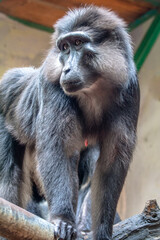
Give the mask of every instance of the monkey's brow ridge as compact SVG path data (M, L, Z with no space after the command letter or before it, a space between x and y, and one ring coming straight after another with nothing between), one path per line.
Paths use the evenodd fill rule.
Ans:
M59 46L63 40L71 40L71 41L77 38L78 39L82 40L84 42L91 42L91 39L88 34L85 33L80 31L75 31L77 32L73 32L62 35L59 37L56 43L58 47L59 47Z

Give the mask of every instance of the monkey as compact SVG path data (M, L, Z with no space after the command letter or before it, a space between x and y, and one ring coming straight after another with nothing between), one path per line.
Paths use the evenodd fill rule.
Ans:
M52 37L52 45L42 65L38 68L31 67L17 68L12 69L5 73L0 84L0 196L24 208L32 197L32 182L36 183L40 193L44 196L48 204L49 212L49 220L55 227L54 235L55 239L73 240L77 238L76 213L80 216L83 209L83 203L88 191L78 196L78 192L85 176L86 167L82 167L84 151L92 151L98 149L98 160L88 165L88 169L92 172L90 197L91 197L92 224L93 240L111 240L113 224L118 200L128 171L135 147L140 97L136 68L134 63L132 45L125 22L113 12L105 8L91 5L71 10L54 25L55 32Z

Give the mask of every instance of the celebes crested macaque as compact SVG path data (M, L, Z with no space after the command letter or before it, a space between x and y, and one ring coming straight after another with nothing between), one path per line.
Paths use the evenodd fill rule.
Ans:
M85 171L94 172L91 182L92 226L94 240L108 240L112 238L112 228L118 199L125 179L135 146L137 121L139 109L139 89L133 57L130 38L127 32L125 23L114 13L106 9L93 6L87 6L70 11L54 25L55 31L53 35L53 44L42 66L36 69L32 67L24 68L14 68L5 73L0 84L0 197L25 208L32 195L32 182L34 182L48 203L51 223L55 224L55 238L60 239L72 240L76 239L76 212L79 186L83 181L78 179L85 176ZM94 151L94 147L99 150L97 162L93 161L85 168L83 158L90 151Z

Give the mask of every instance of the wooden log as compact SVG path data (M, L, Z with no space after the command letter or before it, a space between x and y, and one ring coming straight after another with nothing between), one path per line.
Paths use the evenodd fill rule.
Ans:
M15 205L1 198L0 199L0 235L7 238L9 240L20 240L24 239L31 240L54 240L54 234L53 236L54 229L54 225L38 217ZM145 207L142 213L138 215L136 215L117 224L113 228L113 240L139 240L160 239L160 210L156 200L151 200L147 202ZM84 233L82 238L77 238L80 240L92 240L92 233Z
M119 223L114 226L113 235L113 239L116 240L147 240L160 239L160 210L156 200L151 200L146 203L146 204L144 209L142 213L138 215L136 215L123 221Z
M7 238L9 240L40 240L54 240L54 234L53 236L54 229L54 225L50 223L19 207L1 198L0 199L0 236Z
M142 213L134 216L123 221L113 226L113 237L112 235L113 240L160 240L160 210L156 200L151 200L146 203L146 204L144 209ZM82 233L83 236L85 240L92 240L92 233Z

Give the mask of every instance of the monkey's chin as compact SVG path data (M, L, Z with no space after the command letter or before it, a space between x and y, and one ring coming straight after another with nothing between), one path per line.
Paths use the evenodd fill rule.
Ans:
M62 85L62 88L64 92L68 95L74 95L75 94L83 88L82 84L80 83L76 84L70 84Z

